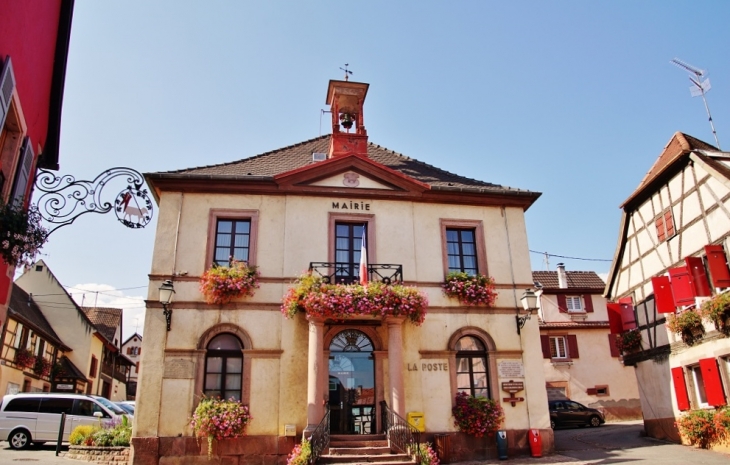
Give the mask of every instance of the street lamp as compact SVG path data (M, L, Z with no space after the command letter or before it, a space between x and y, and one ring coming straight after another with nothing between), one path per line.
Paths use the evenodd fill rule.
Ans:
M170 331L172 314L172 309L168 307L172 302L175 292L173 284L171 280L167 280L162 283L159 289L159 300L163 308L163 313L165 317L167 326L167 331Z
M517 334L520 335L521 334L521 330L525 325L526 321L530 319L532 312L537 309L537 296L532 289L526 289L521 298L521 302L524 309L526 313L523 317L519 315L519 309L516 309L517 314L516 315Z

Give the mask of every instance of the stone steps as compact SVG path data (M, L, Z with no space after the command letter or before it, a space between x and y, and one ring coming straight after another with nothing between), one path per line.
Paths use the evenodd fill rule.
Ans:
M391 450L385 435L332 435L327 453L319 457L318 463L332 465L338 464L387 465L397 465L414 464L413 459L409 455Z

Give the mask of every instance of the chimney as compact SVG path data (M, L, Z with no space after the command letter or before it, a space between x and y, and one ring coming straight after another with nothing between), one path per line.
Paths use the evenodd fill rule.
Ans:
M564 263L558 263L557 266L557 272L558 276L559 288L564 289L568 288L566 270L565 272L565 267Z

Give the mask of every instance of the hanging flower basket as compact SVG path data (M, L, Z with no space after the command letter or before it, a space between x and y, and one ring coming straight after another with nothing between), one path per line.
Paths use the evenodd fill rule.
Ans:
M630 353L640 349L642 340L641 334L640 330L637 328L635 329L628 330L616 335L616 346L619 351L625 353Z
M378 282L371 283L366 286L358 284L326 284L319 278L308 273L298 278L293 287L288 290L283 300L281 311L288 319L302 311L308 315L342 320L356 316L406 316L414 325L419 325L424 321L428 304L426 296L414 287L399 285L388 285Z
M212 452L212 445L214 440L218 440L241 437L246 434L246 428L252 419L248 406L244 405L239 401L233 399L227 400L203 396L190 421L190 425L193 429L193 433L196 438L206 438L208 443L208 457Z
M726 336L730 336L730 292L725 292L715 296L711 299L703 304L700 310L702 317L711 322L713 322L717 330Z
M681 335L683 341L686 344L691 346L701 339L705 332L701 316L696 311L689 309L677 315L669 315L666 325L669 330L677 334Z
M37 208L33 205L26 211L22 208L0 202L0 254L5 263L12 266L30 266L34 261L39 250L45 243L49 233L41 224L42 217Z
M259 288L259 274L255 266L249 266L244 262L231 260L230 266L220 266L215 264L202 275L200 282L200 289L204 296L207 303L212 304L226 304L235 298L254 295L255 289Z
M41 356L37 357L33 367L34 372L39 376L44 377L48 377L51 372L52 366L51 362Z
M450 272L447 276L445 281L442 285L443 293L449 297L457 298L462 304L471 305L485 305L489 307L494 306L497 295L494 284L494 279L480 274L472 275L465 272Z
M36 357L29 350L25 349L19 349L16 351L15 362L17 367L22 370L23 369L34 367L36 363Z

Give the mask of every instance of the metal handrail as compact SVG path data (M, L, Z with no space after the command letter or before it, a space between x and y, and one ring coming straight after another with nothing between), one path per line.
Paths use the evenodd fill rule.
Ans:
M339 262L310 262L309 270L316 276L320 277L326 284L350 284L359 282L359 276L354 275L353 265L354 264ZM368 280L382 282L385 284L391 284L402 283L403 279L403 272L402 265L396 264L370 264L367 266L368 272ZM356 263L354 268L357 269Z
M311 453L309 461L309 464L314 464L329 445L330 439L330 410L327 404L325 415L318 425L312 433L309 439L311 448Z
M405 453L413 456L416 460L417 464L428 463L428 458L424 456L420 446L421 443L420 432L394 411L388 407L386 401L381 401L381 424L383 432L389 440L390 445L395 447Z

